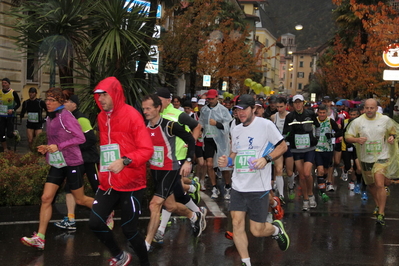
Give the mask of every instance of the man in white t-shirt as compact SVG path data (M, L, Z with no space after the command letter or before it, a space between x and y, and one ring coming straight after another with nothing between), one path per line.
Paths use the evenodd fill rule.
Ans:
M266 220L268 211L269 201L268 193L271 189L272 161L277 158L283 155L287 148L285 141L275 125L271 121L261 118L255 116L255 101L251 95L241 95L236 106L238 117L242 123L235 127L231 133L232 151L229 157L225 156L219 157L218 162L219 167L234 166L230 204L230 209L233 227L234 242L242 260L243 264L247 266L251 265L248 250L248 239L245 230L245 217L248 212L250 223L250 231L254 236L259 237L272 236L278 243L280 249L284 251L288 249L290 241L288 236L281 221L276 220L272 223L267 223Z
M390 118L377 112L378 108L376 99L367 99L364 106L365 113L351 122L345 134L345 141L349 143L355 143L356 149L361 165L363 179L368 187L374 199L376 206L374 213L377 225L385 225L385 208L387 196L385 189L385 183L389 183L387 177L389 174L389 167L394 160L390 160L396 152L391 151L396 147L394 145L397 132L397 126L394 121Z

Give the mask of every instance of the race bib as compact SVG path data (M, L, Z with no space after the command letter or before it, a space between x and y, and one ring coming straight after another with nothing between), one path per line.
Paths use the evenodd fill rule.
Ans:
M380 154L382 151L382 141L380 140L376 140L378 141L366 141L365 146L365 150L367 155L371 155Z
M100 148L100 172L109 172L108 168L111 163L119 159L120 159L120 152L119 145L117 144L111 144L107 145L101 145Z
M296 134L295 137L295 145L297 149L302 149L309 148L310 146L310 138L308 134Z
M216 131L217 130L216 126L213 126L209 125L206 132L205 137L208 138L213 138L217 136Z
M61 168L67 166L66 162L62 153L63 152L57 151L53 153L49 153L49 164L54 167L59 168Z
M150 164L157 167L163 167L164 165L164 147L162 146L154 146L154 152L152 157L150 160Z
M238 151L238 152L235 158L235 164L234 166L237 173L252 173L256 171L257 170L251 169L250 170L248 159L252 157L256 157L256 151L254 150L241 150L243 151Z
M39 115L38 113L28 112L28 122L34 123L38 123L39 121Z
M6 105L0 105L0 115L4 116L8 115L8 106Z

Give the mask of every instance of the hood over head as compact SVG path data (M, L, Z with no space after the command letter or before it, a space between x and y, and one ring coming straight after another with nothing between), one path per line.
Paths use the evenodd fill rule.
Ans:
M98 83L96 87L95 87L93 91L94 93L94 98L97 104L101 111L104 111L101 105L98 100L99 98L99 94L98 90L103 91L109 94L111 97L113 101L114 108L113 109L114 111L121 107L125 103L126 99L124 95L124 91L121 84L117 78L115 77L107 77Z

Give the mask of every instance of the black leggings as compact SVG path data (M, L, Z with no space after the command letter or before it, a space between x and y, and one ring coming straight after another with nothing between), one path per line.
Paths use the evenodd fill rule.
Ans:
M98 188L90 217L89 227L110 251L113 257L117 256L122 251L115 240L112 231L107 227L106 222L108 217L118 204L120 204L121 210L121 224L122 230L139 259L141 265L149 265L148 255L147 250L143 236L139 232L137 228L140 214L141 214L141 203L144 193L144 189L133 191L124 192L113 190L106 192Z

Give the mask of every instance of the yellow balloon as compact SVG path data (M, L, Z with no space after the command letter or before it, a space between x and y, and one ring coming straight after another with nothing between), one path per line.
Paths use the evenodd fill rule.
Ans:
M251 89L255 89L254 88L257 84L257 82L252 81L250 85Z
M249 78L247 78L246 80L245 78L244 85L250 87L252 82L253 81Z

